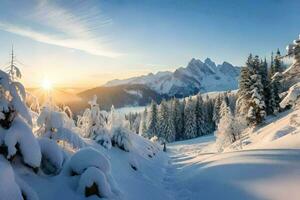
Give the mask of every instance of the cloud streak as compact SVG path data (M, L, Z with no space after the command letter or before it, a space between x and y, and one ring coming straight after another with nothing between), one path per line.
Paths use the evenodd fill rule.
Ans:
M107 19L101 16L98 9L93 8L85 1L78 5L71 11L58 5L46 0L38 0L38 1L31 14L25 17L30 22L26 25L21 25L0 21L0 29L12 33L32 39L36 41L59 46L83 51L90 54L108 57L116 57L121 55L120 53L114 52L107 49L104 44L106 44L105 38L101 38L99 37L101 30L107 26L107 25L112 23L110 19Z

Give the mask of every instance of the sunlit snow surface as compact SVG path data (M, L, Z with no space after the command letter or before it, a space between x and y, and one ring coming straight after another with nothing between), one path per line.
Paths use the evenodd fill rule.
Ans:
M268 118L265 125L255 130L250 130L244 135L242 140L226 149L224 153L216 153L214 142L216 138L212 135L167 145L167 153L158 150L157 146L135 134L131 134L132 144L132 149L129 153L114 147L108 150L90 140L85 141L86 145L95 148L103 154L111 162L111 173L120 192L120 199L129 200L171 200L176 199L183 200L214 199L285 199L299 199L300 171L300 111L289 111L272 118ZM34 173L30 170L20 165L17 160L13 166L16 176L21 178L36 191L39 198L44 200L57 199L70 199L74 200L93 199L100 199L95 196L87 198L77 192L79 177L61 174L56 176L48 176ZM244 148L239 148L242 143Z

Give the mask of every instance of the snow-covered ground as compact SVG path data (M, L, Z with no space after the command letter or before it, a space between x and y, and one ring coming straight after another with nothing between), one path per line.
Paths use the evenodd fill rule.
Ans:
M86 145L94 148L101 152L110 162L112 176L120 194L118 199L131 200L150 200L154 199L163 200L184 199L188 200L205 199L281 199L299 199L298 190L300 182L300 111L288 111L275 117L267 119L266 125L255 130L250 130L244 135L242 140L234 144L221 153L216 152L215 137L211 135L185 141L172 143L167 146L167 153L162 152L159 146L134 134L130 135L132 142L132 148L129 153L115 147L109 150L90 140L86 140ZM45 175L40 173L36 174L30 169L25 168L15 160L13 166L15 173L16 179L21 178L36 191L38 197L43 200L58 199L98 199L97 195L86 198L76 191L80 180L80 176L68 176L64 173L54 176Z
M277 117L268 120L266 126L253 131L249 131L242 140L228 148L225 153L217 153L214 143L215 139L214 136L209 136L171 144L168 149L170 158L166 176L164 180L167 190L173 197L173 199L257 199L268 199L277 200L287 199L294 200L299 199L300 169L300 129L299 125L300 119L300 111L294 111L283 113ZM243 148L239 147L242 142Z

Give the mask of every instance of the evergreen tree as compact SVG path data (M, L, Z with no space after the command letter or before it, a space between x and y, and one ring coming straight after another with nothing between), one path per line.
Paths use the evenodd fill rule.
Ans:
M214 131L215 129L215 124L213 120L214 106L214 102L211 98L210 99L208 95L206 95L206 100L204 102L204 109L205 107L204 114L205 112L204 116L205 122L207 124L208 132L206 133L210 133Z
M223 99L220 109L220 121L218 125L218 129L216 133L216 138L217 136L216 142L218 149L218 151L222 151L225 147L229 145L233 142L235 141L235 136L233 133L233 125L232 127L233 121L233 117L231 111L231 110L225 100L226 99Z
M147 129L147 120L148 114L147 109L146 107L141 117L141 119L139 129L139 134L142 136L146 138L149 138Z
M184 134L186 140L187 139L195 138L197 134L196 121L195 112L195 108L194 103L190 97L185 107L184 114L185 130Z
M273 79L270 84L270 95L269 106L272 113L275 114L280 110L280 105L279 105L281 100L280 99L279 95L280 91L279 90L280 86L279 77L273 77Z
M163 139L168 142L173 142L175 139L175 132L172 119L170 113L167 102L164 100L163 100L160 105L159 113L158 117L159 121L159 130L158 137Z
M253 66L252 68L253 63L253 59L252 54L250 54L247 60L246 65L245 67L242 67L241 72L239 83L239 90L237 94L238 98L237 97L236 108L236 112L238 115L245 116L247 115L249 107L249 101L251 97L251 83L252 85L251 78L251 71L253 71Z
M183 140L185 137L185 115L186 101L184 98L183 100L180 107L181 109L181 129L179 137L179 140Z
M222 101L221 95L219 94L215 100L213 112L213 120L215 123L215 127L219 122L220 117L219 114L220 108Z
M268 74L268 65L265 57L264 61L261 61L260 73L259 73L261 77L261 82L263 86L263 94L266 108L266 112L267 114L271 114L273 113L272 109L270 105L271 91L272 89L270 83L270 78Z
M280 59L281 55L279 50L278 48L276 55L274 59L274 69L275 73L278 72L282 72L283 70L283 68L282 63Z
M183 125L182 120L183 122L182 116L182 112L181 105L178 99L176 98L174 98L172 102L172 117L174 126L175 134L175 140L180 140L181 136L183 132L182 131L183 129Z
M199 93L196 98L195 112L196 128L197 136L199 136L204 135L205 131L206 131L204 118L203 103L203 101L200 93Z
M147 132L147 136L150 138L158 134L158 112L157 105L155 101L152 101L151 103L149 117L149 124Z
M265 108L265 102L263 92L263 87L260 74L259 73L260 62L258 56L255 56L252 63L251 69L253 69L252 74L250 77L252 83L250 89L251 87L251 97L249 101L249 109L247 115L247 120L249 124L256 125L262 122L264 119L266 115Z

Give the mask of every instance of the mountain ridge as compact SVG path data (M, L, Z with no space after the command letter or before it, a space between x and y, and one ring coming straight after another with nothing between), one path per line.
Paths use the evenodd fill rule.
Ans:
M121 80L117 79L109 81L102 86L107 87L130 84L128 85L137 84L146 85L158 93L170 96L184 97L195 94L199 92L206 92L217 91L230 90L237 89L238 85L238 79L240 72L240 68L229 63L225 61L221 64L217 64L209 58L206 58L203 63L200 59L192 58L186 67L181 67L177 69L173 72L169 71L160 71L154 74L150 73L146 75L139 76Z

